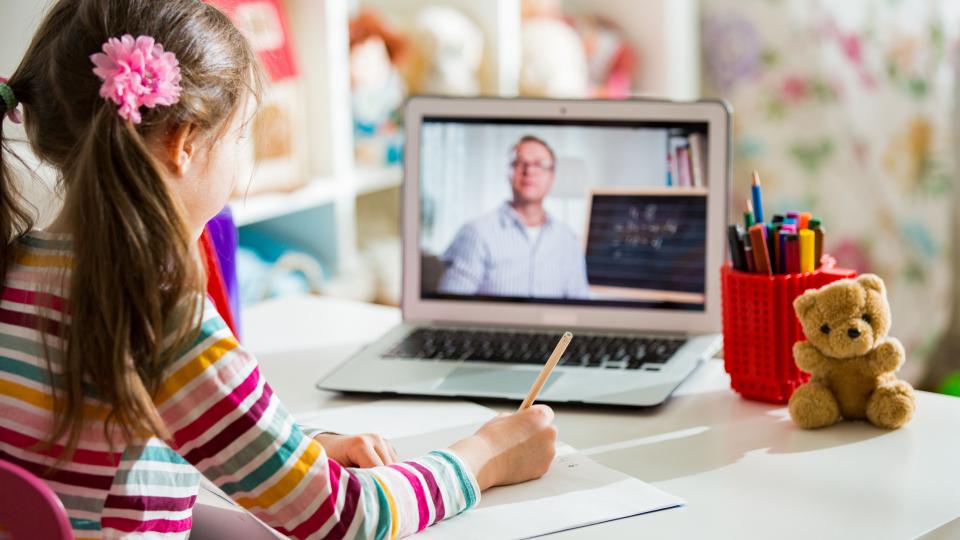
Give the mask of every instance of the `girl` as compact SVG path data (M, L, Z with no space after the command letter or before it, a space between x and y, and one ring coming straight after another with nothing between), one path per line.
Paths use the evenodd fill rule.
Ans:
M395 537L410 534L474 506L485 488L540 477L552 461L556 434L550 409L540 406L489 421L474 435L415 460L399 463L390 445L377 436L307 435L299 428L260 375L255 359L238 343L202 292L206 288L195 245L205 223L225 204L237 176L237 153L258 91L255 59L248 44L223 13L197 0L59 0L44 19L17 71L0 86L0 118L23 121L33 152L57 169L65 207L48 231L35 231L14 186L6 140L0 156L0 274L4 280L0 308L0 456L43 477L62 499L77 538L113 537L132 533L176 537L188 536L200 473L278 531L294 537Z

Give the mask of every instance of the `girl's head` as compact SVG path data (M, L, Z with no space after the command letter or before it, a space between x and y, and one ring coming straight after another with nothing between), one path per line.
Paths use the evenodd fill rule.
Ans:
M64 202L63 220L71 232L74 252L70 297L71 323L62 360L65 378L55 438L69 432L73 444L81 423L82 381L88 378L112 411L111 420L129 438L138 433L163 431L150 401L176 349L192 335L205 283L197 260L196 240L205 222L223 207L236 178L236 155L240 132L252 112L246 105L259 95L258 70L253 52L242 35L223 13L199 0L59 0L43 20L22 61L7 83L23 106L25 128L34 154L57 169ZM126 35L150 37L176 57L180 73L178 101L168 106L140 107L140 123L121 116L117 104L100 96L101 80L94 72L91 57L110 39ZM4 248L0 258L0 272L5 272L13 257L12 242L33 225L16 193L9 165L11 155L5 140L0 156L0 232ZM172 328L177 338L172 346L164 341Z
M172 157L177 157L175 145L185 129L189 164L185 175L205 179L207 183L224 179L197 174L221 141L236 137L228 131L230 120L243 117L242 110L254 87L255 57L242 35L222 12L198 0L62 0L54 5L40 26L22 62L8 83L26 110L26 127L33 152L59 170L68 204L75 182L93 180L81 174L96 154L135 158L151 165L168 180L178 172ZM142 122L135 124L119 116L117 105L100 96L101 79L94 75L90 55L100 52L107 40L125 35L150 36L176 57L181 74L179 101L171 106L141 107ZM115 158L108 168L121 171L130 165ZM133 184L125 186L128 192L152 187ZM176 196L179 185L167 181ZM183 200L187 212L195 201ZM147 150L148 155L140 156L131 150ZM196 218L188 212L184 219Z

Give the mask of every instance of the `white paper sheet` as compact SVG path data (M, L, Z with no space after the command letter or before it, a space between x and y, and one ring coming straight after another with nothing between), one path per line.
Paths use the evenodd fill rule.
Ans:
M639 480L599 464L564 443L559 443L556 460L543 478L517 485L493 488L483 493L479 506L456 517L436 524L419 533L417 537L474 539L527 538L683 505L684 501ZM391 441L402 459L414 458L435 449L445 448L457 440L474 432L484 422L497 414L492 410L470 402L442 401L382 400L358 406L318 411L296 416L301 424L343 433L377 432Z
M684 501L639 480L599 464L561 442L554 462L543 478L517 485L493 488L483 493L479 505L465 513L434 525L419 533L416 537L471 539L503 539L528 538L683 505ZM484 422L497 414L490 409L470 402L402 400L383 400L361 405L315 411L295 416L301 425L342 433L376 432L389 439L402 459L416 458L432 450L445 448L457 440L472 433ZM235 526L241 522L235 511L244 512L238 507L228 510L230 503L202 487L195 518L201 517L204 531L216 530L219 522L224 528ZM250 517L245 526L260 525Z
M478 507L456 517L431 526L419 535L428 538L493 539L529 538L683 505L684 501L650 485L599 464L580 454L574 452L558 457L545 476L538 480L518 485L494 488L484 493Z

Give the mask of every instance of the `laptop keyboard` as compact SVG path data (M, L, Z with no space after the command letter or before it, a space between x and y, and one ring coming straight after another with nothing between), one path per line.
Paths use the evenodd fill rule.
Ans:
M430 360L491 362L521 364L544 364L561 337L560 333L538 333L439 328L421 328L415 330L390 350L382 355L383 358L404 358ZM657 369L669 360L676 351L686 342L682 339L659 337L644 337L577 333L559 362L561 366L606 369L638 369L648 364L652 366L644 369Z

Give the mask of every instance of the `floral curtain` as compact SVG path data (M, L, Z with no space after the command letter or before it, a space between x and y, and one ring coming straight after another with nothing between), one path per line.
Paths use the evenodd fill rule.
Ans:
M763 180L766 216L791 210L809 210L822 219L827 230L826 251L837 258L841 266L879 274L887 283L893 314L892 334L903 341L909 354L902 376L916 381L945 324L950 309L950 195L953 188L953 84L960 29L960 3L953 0L701 0L704 95L722 97L734 105L733 218L744 209L751 170L758 170Z

